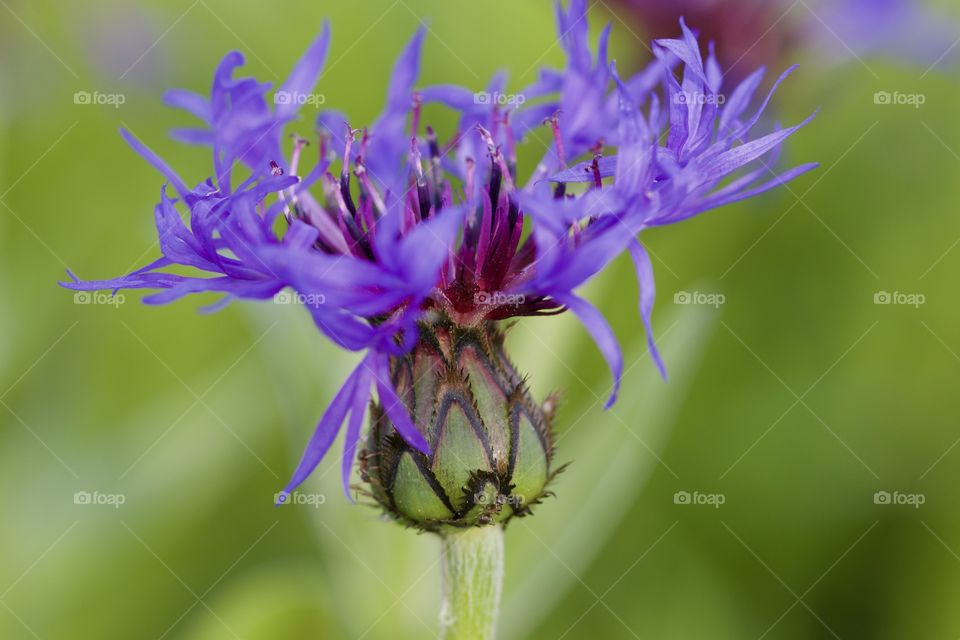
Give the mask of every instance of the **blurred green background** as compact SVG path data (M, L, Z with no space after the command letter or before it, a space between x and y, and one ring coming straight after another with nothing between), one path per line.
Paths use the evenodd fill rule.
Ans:
M338 456L326 459L304 490L318 504L272 507L274 493L284 484L330 395L356 360L325 343L304 313L278 305L236 304L215 315L198 315L198 298L155 309L128 292L123 304L76 304L72 293L55 287L68 267L86 279L113 276L145 263L157 253L151 212L163 178L124 145L116 130L125 125L195 183L210 173L208 152L176 145L165 130L191 122L160 103L168 86L206 91L219 57L235 47L248 54L247 72L278 84L327 16L334 26L333 48L319 90L357 126L379 113L392 60L422 18L429 24L421 84L454 81L481 89L495 70L508 69L514 90L533 81L539 64L562 65L549 2L442 3L425 1L234 3L223 0L45 2L2 0L0 8L0 546L0 638L357 639L434 637L438 591L437 541L383 522L372 508L347 504L339 488ZM822 107L819 117L787 145L787 161L821 161L824 166L777 193L648 234L659 285L655 324L672 378L662 383L646 354L631 266L623 259L588 288L621 337L629 369L619 405L604 413L609 374L583 329L569 316L521 323L513 330L511 351L540 394L564 388L558 455L575 461L536 516L510 525L502 638L957 638L960 634L960 528L956 491L960 477L960 307L955 280L960 264L960 87L956 73L870 59L829 66L804 65L779 92L775 107L786 124ZM634 32L599 3L592 8L592 32L614 19L614 52L623 69L638 70L646 55ZM877 90L925 94L923 107L875 105ZM124 94L120 107L74 104L77 91ZM922 305L875 304L879 292L913 295ZM520 149L527 166L540 156L535 139ZM451 115L437 112L432 122L450 131ZM308 105L300 133L312 129Z

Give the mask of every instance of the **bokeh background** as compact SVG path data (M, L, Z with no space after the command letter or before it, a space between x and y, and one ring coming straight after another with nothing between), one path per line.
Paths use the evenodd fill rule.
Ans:
M339 488L336 455L325 461L304 490L314 504L272 506L330 395L356 359L325 344L305 314L290 306L237 304L213 315L197 314L204 298L153 309L128 292L122 304L84 303L56 285L68 268L85 278L109 277L143 264L157 252L151 213L163 178L124 145L116 130L125 125L195 183L210 173L207 151L178 146L165 133L189 119L162 106L161 93L174 86L206 92L214 66L230 48L246 52L249 73L279 83L326 16L334 26L333 48L318 91L359 126L379 113L392 60L421 20L429 25L421 83L452 81L481 89L497 69L509 70L513 90L533 81L538 65L562 65L550 3L496 0L478 3L399 1L243 3L214 0L0 1L0 639L433 638L438 596L437 541L382 521L373 508L346 503ZM558 455L574 462L536 515L510 525L502 638L955 638L960 636L960 387L960 210L960 76L948 57L934 69L922 59L865 54L858 58L799 43L791 57L803 65L778 94L771 112L791 124L820 106L820 116L786 146L787 162L822 161L823 167L775 193L648 234L659 284L655 324L672 377L661 382L646 353L630 265L623 259L588 288L621 337L629 368L620 404L604 413L609 374L583 329L569 316L521 323L511 333L512 353L540 393L564 388ZM592 34L612 20L620 69L638 70L650 54L638 19L597 1L591 8ZM875 104L877 91L924 95L922 107ZM75 104L74 93L123 94L120 106ZM812 6L799 1L781 19L810 21ZM543 152L535 138L520 150L528 166ZM439 110L429 116L439 129L452 130L452 116ZM960 17L945 1L942 28ZM307 105L300 133L313 129Z

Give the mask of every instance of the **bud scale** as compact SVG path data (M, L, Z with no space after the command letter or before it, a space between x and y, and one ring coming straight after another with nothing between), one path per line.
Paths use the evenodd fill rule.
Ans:
M421 340L414 352L392 359L392 382L430 446L431 455L426 455L409 446L395 430L381 404L373 406L368 440L360 455L361 475L368 486L367 491L391 516L417 528L429 531L502 523L517 515L527 515L547 494L545 487L560 469L553 470L552 397L543 407L534 402L526 385L504 353L502 334L492 322L468 328L444 320L421 326Z

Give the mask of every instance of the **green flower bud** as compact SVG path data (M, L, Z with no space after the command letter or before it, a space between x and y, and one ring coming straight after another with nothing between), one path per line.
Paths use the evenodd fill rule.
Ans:
M406 403L415 423L430 444L431 455L425 455L409 446L394 428L382 406L374 405L366 447L360 453L362 479L369 485L369 493L392 517L420 529L430 531L502 523L517 515L525 515L548 494L544 489L559 470L553 470L552 398L541 406L534 402L527 387L503 351L503 336L492 323L469 329L446 321L422 327L420 344L411 353L393 360L392 373L399 397Z

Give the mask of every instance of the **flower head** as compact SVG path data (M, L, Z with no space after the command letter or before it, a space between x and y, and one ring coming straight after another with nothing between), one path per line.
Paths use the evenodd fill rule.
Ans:
M437 443L431 420L420 415L400 370L427 340L434 358L455 369L464 364L436 347L439 330L500 336L495 325L506 318L572 312L581 320L607 360L614 378L613 404L623 367L615 335L601 313L575 291L625 250L633 257L641 292L639 306L653 356L662 370L651 327L654 292L653 269L638 236L647 228L676 222L721 205L758 195L815 167L811 163L777 174L772 171L773 157L783 141L806 123L760 135L753 132L768 99L751 107L762 72L754 73L724 96L723 76L713 53L704 61L697 39L682 21L680 39L657 40L654 66L623 80L605 55L609 29L604 31L595 55L589 50L585 0L572 0L567 11L558 5L558 24L568 61L564 71L545 70L518 105L478 99L473 91L450 85L416 89L423 31L418 31L395 64L384 111L368 128L354 129L333 112L319 116L318 160L304 171L307 141L295 137L288 161L282 153L285 125L295 118L300 97L314 90L331 37L326 26L271 101L267 84L233 75L244 59L231 52L217 67L209 99L183 90L169 93L166 101L195 115L204 126L174 131L178 140L212 147L214 176L192 188L140 141L122 132L134 149L163 174L176 196L163 189L155 213L162 257L143 268L117 279L63 283L69 289L159 289L144 301L163 304L192 293L223 292L225 302L239 298L270 299L288 286L297 292L319 329L338 346L365 354L325 411L286 490L302 483L329 449L344 421L348 423L342 474L347 487L372 389L377 389L376 428L396 430L395 443L435 464ZM555 140L533 172L519 169L515 150L532 128L546 123ZM420 122L424 102L439 102L460 113L459 131L446 138ZM527 408L534 406L513 372L503 393ZM510 467L491 459L488 471L500 470L499 487L516 484ZM547 424L545 409L529 409L532 424ZM198 276L168 272L174 265L193 267ZM487 89L502 92L504 78L496 77ZM528 487L536 495L543 482ZM189 213L189 227L178 212Z

